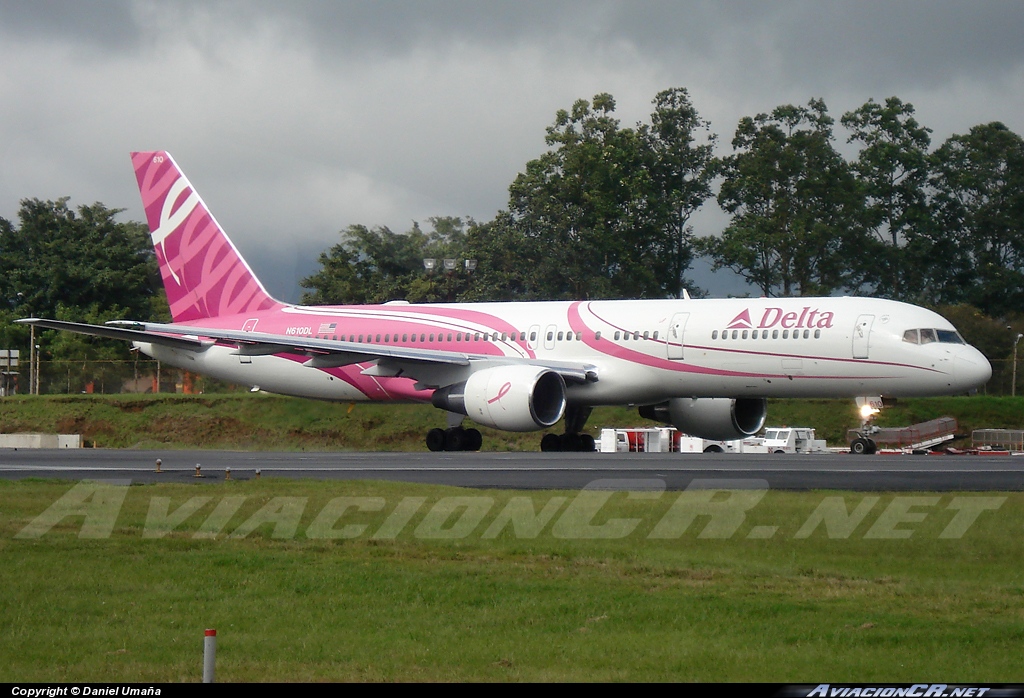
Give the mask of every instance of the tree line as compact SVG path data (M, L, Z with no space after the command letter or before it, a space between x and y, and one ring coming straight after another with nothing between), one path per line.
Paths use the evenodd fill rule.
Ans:
M547 152L529 162L511 185L508 206L487 223L448 217L431 219L434 230L397 234L383 227L353 226L341 232L341 242L320 255L321 270L303 281L308 303L365 303L403 297L414 301L673 297L703 294L686 276L696 255L708 256L714 269L732 269L766 296L853 294L885 297L930 306L969 303L994 318L1016 311L1024 301L1024 141L1000 122L979 125L931 149L931 130L917 122L913 106L893 96L881 104L872 100L840 117L839 128L820 98L740 119L727 156L714 155L719 139L693 105L685 88L659 92L649 122L626 128L614 117L615 99L604 93L559 111L546 132ZM713 198L730 218L721 234L696 236L690 222L692 215ZM421 259L445 255L478 260L475 272L425 275ZM856 156L842 156L840 138Z
M341 232L339 242L319 256L319 270L302 281L304 303L374 303L403 298L413 302L680 297L705 295L687 276L697 256L709 258L713 269L732 269L765 296L852 294L886 297L941 309L995 360L1004 359L1012 347L1024 293L1024 140L1001 123L980 124L933 147L930 129L917 121L913 106L896 97L867 103L834 119L820 98L741 119L726 147L682 87L657 93L648 121L625 127L615 116L615 98L603 93L558 112L545 134L546 151L527 163L509 187L508 206L487 222L441 215L403 232L354 224ZM93 322L120 317L166 319L166 310L148 237L143 224L114 220L119 211L96 204L71 209L67 201L23 200L16 224L0 218L0 331L6 347L27 343L27 329L9 324L13 318L34 315ZM123 347L66 335L48 335L42 339L52 357L124 352ZM714 200L729 218L723 230L697 236L691 223L694 213ZM424 258L438 260L432 272L424 268Z

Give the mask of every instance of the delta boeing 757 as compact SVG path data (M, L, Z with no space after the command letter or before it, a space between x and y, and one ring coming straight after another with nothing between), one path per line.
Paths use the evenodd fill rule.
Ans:
M461 426L465 417L479 424L510 431L545 430L564 419L564 434L546 434L541 450L594 450L593 438L581 432L595 405L636 405L642 415L670 423L690 435L732 440L757 433L764 425L768 397L905 397L965 393L981 387L991 376L990 363L946 320L930 310L894 301L859 297L626 300L418 304L401 301L362 306L300 306L276 301L264 288L173 159L167 152L136 152L132 159L173 320L171 324L123 321L100 326L41 319L22 320L40 326L132 341L140 351L169 365L275 393L327 400L431 403L449 414L448 429L432 429L425 437L430 450L478 450L482 444L479 431Z

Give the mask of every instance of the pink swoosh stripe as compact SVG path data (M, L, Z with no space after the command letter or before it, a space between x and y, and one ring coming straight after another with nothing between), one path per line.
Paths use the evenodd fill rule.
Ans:
M571 304L568 313L568 320L572 331L582 332L585 344L599 353L632 363L676 372L733 377L766 378L787 378L789 374L775 373L755 373L712 368L656 357L620 346L604 339L600 345L588 337L589 328L583 320L578 307L585 302L581 301ZM807 375L794 375L793 379L845 379L841 377ZM884 378L892 376L877 376L873 377L857 376L849 379L862 380L866 378ZM586 302L588 311L600 319L590 308L590 303Z

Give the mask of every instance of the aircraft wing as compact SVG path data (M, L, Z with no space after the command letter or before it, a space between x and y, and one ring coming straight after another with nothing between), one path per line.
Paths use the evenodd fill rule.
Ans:
M578 362L552 361L510 356L456 352L416 347L370 344L296 336L171 324L115 321L104 326L31 318L17 321L47 328L130 341L159 344L195 351L204 351L217 343L234 345L238 355L256 356L280 353L291 353L309 356L306 365L315 368L329 368L374 361L374 366L364 370L368 375L389 376L403 375L419 380L426 388L447 385L447 375L453 376L492 366L525 364L545 367L559 374L568 382L584 383L597 381L598 374L595 365Z
M132 329L36 318L17 319L18 324L27 324L49 329L53 329L114 339L154 343L181 349L194 350L201 350L213 345L212 341L203 342L197 338L191 338L178 335L172 335L153 333Z

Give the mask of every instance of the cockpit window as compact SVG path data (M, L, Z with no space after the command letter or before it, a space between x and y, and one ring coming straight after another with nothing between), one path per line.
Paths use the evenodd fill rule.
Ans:
M954 330L948 330L932 329L928 329L915 329L905 331L903 337L904 342L916 344L926 344L936 342L958 344L967 344L960 334Z
M938 337L938 341L943 343L966 344L965 342L958 332L949 330L937 330Z

